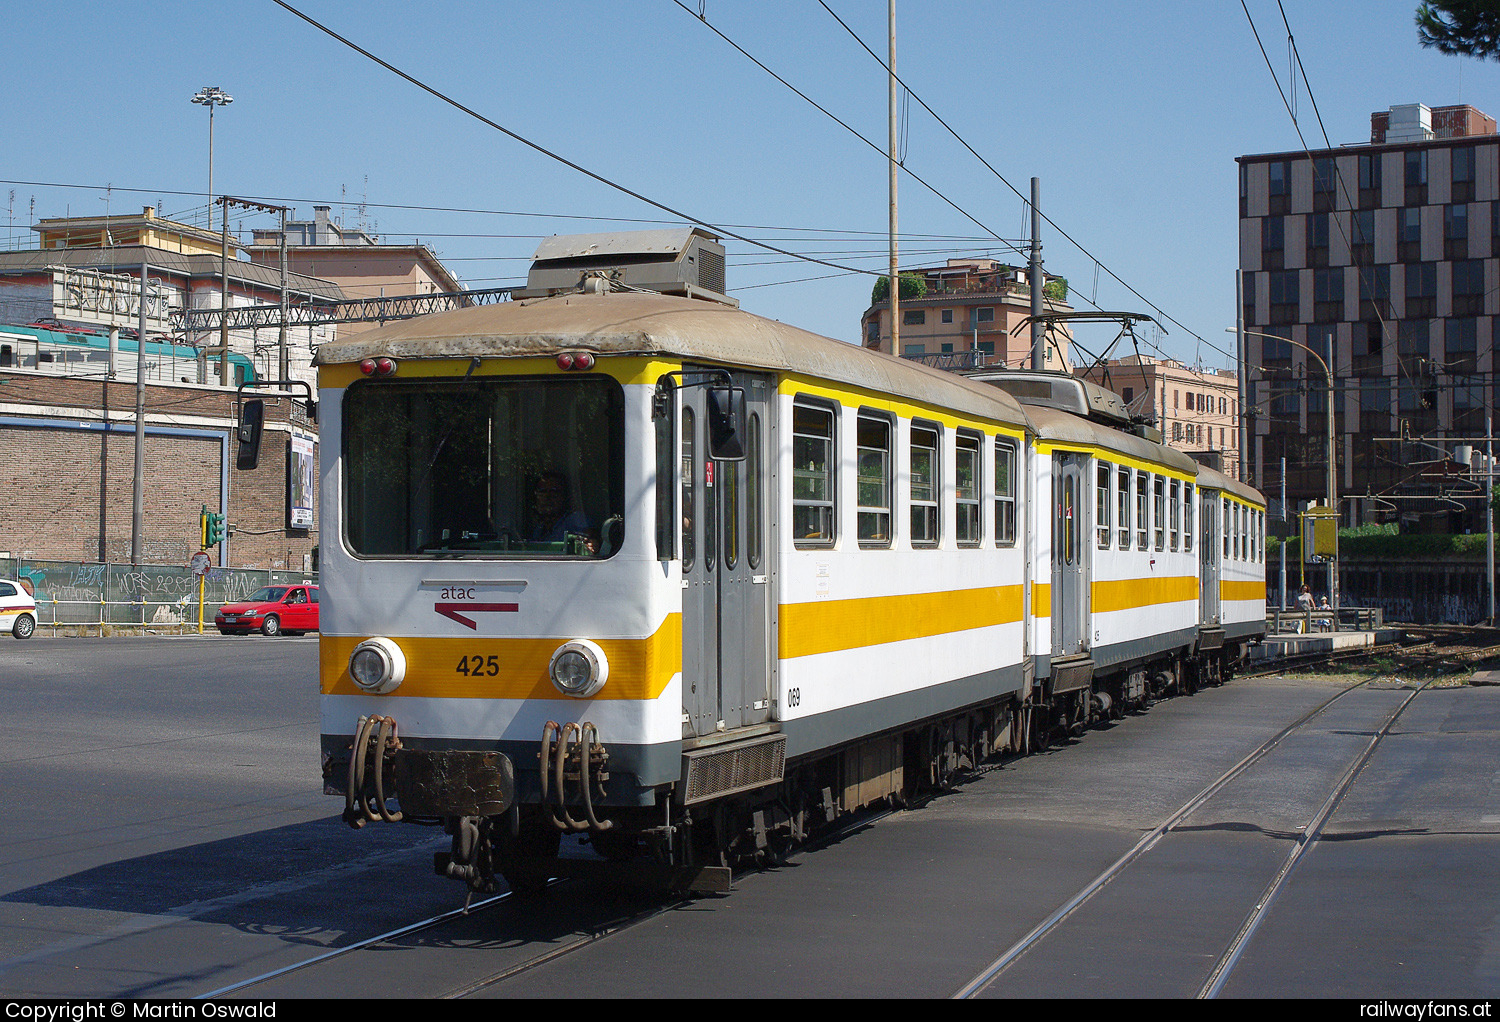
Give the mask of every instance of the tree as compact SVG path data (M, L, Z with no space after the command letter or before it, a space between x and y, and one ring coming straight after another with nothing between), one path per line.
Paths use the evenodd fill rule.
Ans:
M1447 54L1500 60L1500 0L1424 0L1417 8L1415 19L1421 44Z
M916 274L901 273L901 279L900 298L904 300L924 297L929 292L924 278ZM883 275L878 277L872 290L871 305L876 304L889 299L889 278Z

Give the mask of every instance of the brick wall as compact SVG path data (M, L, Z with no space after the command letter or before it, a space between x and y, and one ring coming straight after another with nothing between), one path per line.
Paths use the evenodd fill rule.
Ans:
M104 534L107 560L118 563L130 560L134 465L134 382L109 385L109 421L123 432L102 432L103 383L18 371L0 371L0 486L4 486L6 513L0 520L0 554L39 559L92 560L99 558L101 473L104 478ZM268 398L260 468L242 472L235 468L234 393L210 387L147 385L141 563L181 565L199 548L200 507L224 512L232 528L228 563L235 567L308 568L317 542L317 508L312 530L286 528L288 419L303 435L316 435L316 427L307 424L301 400ZM229 499L221 508L221 484L227 470Z

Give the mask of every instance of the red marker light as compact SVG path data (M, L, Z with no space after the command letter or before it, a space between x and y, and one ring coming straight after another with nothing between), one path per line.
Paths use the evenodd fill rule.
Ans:
M574 357L572 353L565 352L558 355L556 361L559 368L565 371L570 370L574 367Z
M371 375L375 372L376 366L376 361L370 357L362 360L359 364L360 371L367 376Z
M588 370L594 367L595 358L590 352L565 352L558 355L556 361L559 368L565 371L572 370Z
M381 357L376 360L375 367L376 373L381 376L388 376L394 374L398 364L392 359L388 357Z

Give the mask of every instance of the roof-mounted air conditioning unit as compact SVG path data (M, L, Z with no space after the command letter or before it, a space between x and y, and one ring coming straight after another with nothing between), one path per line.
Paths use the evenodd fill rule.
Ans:
M697 228L676 229L584 235L554 236L543 240L535 254L525 288L513 292L512 297L518 299L546 296L578 290L585 275L603 273L622 290L641 290L705 299L738 308L738 302L725 294L725 249L716 236Z

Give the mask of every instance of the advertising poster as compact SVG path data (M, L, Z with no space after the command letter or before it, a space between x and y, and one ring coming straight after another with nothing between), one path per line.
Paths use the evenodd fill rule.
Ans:
M288 479L287 523L290 528L309 529L313 526L314 491L315 487L314 464L314 442L311 438L294 435L290 439L287 463Z

